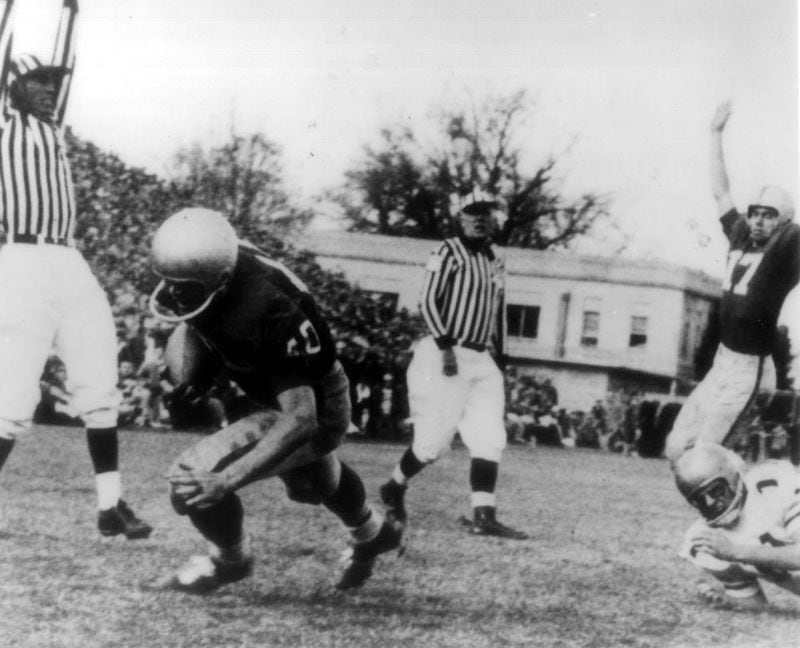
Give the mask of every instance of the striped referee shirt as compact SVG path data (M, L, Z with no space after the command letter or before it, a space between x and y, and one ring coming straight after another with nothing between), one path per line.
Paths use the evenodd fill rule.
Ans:
M504 278L502 267L491 246L486 245L478 249L468 244L460 237L447 238L431 255L428 261L420 302L420 311L439 348L447 348L456 344L474 345L478 347L487 346L493 333L499 335L503 331L495 317L502 317L502 301Z
M39 236L49 240L71 239L74 231L76 210L74 190L62 127L74 64L74 26L77 9L74 0L65 0L58 29L53 60L47 65L67 67L69 72L64 75L58 93L52 123L43 121L14 107L10 99L10 87L16 77L42 65L33 57L27 54L12 62L11 58L13 5L7 0L0 0L2 19L0 26L0 51L3 57L0 72L0 219L8 240L12 242L18 234L29 237Z

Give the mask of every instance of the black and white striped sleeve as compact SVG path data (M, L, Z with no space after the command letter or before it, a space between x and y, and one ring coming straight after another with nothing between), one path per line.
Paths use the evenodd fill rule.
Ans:
M69 93L74 72L75 60L75 31L78 8L77 0L64 0L63 6L54 48L53 59L53 65L64 67L68 70L63 78L56 103L55 112L55 123L59 126L63 124Z
M455 342L449 334L442 309L449 286L449 277L453 263L453 255L447 244L443 242L430 256L426 265L426 270L420 300L420 312L429 330L440 348L444 349L452 346Z

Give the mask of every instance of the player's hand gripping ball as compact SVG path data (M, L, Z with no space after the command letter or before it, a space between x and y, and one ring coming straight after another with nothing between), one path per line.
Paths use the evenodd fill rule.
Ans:
M192 481L190 471L179 465L173 465L167 476L170 489L170 500L176 512L182 515L187 514L189 507L186 503L201 492L202 486L196 481Z

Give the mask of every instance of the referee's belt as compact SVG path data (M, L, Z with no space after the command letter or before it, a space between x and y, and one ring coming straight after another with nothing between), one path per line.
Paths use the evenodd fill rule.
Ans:
M73 238L63 238L53 237L42 234L33 234L15 233L9 237L7 242L19 244L41 244L58 245L66 247L75 247L75 242Z

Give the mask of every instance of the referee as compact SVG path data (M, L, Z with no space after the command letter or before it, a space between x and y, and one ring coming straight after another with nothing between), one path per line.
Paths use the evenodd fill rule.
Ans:
M99 532L104 536L123 535L130 539L147 537L153 529L139 519L121 498L121 480L118 466L116 332L107 298L73 240L76 211L74 190L62 127L74 64L74 29L78 11L77 0L64 0L52 63L45 65L36 57L26 54L11 60L13 0L0 0L0 56L0 217L7 241L0 251L0 447L0 467L7 459L18 435L31 426L33 413L40 396L39 380L49 354L54 350L67 367L67 387L73 398L71 404L86 425L88 446L96 476Z
M463 518L472 534L524 539L528 535L500 523L496 518L496 485L500 458L506 443L503 376L488 349L492 336L502 334L502 326L495 326L503 312L503 269L491 243L498 203L489 197L473 191L459 212L457 219L457 236L444 240L428 261L419 307L430 334L418 342L408 370L409 401L414 428L413 442L403 455L388 481L379 488L382 500L399 519L406 518L404 497L408 481L447 450L457 430L470 453L470 476L472 519ZM503 346L495 344L499 353Z

